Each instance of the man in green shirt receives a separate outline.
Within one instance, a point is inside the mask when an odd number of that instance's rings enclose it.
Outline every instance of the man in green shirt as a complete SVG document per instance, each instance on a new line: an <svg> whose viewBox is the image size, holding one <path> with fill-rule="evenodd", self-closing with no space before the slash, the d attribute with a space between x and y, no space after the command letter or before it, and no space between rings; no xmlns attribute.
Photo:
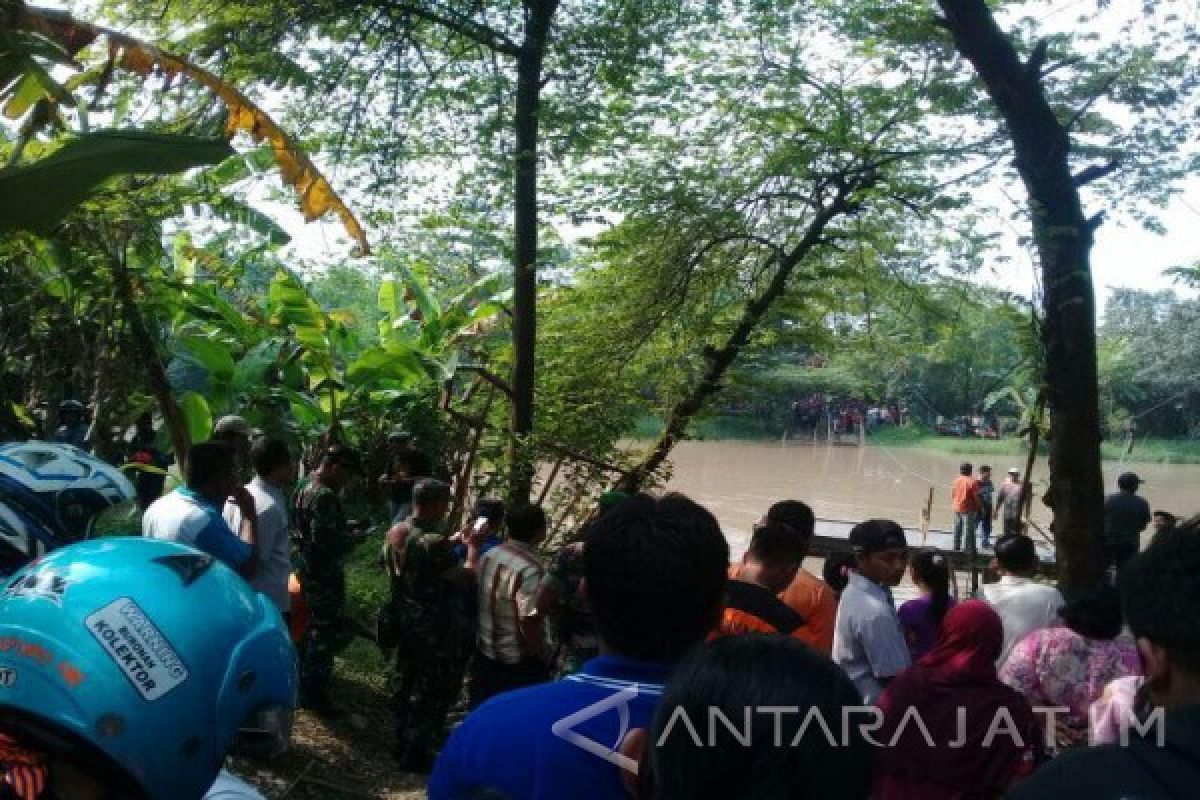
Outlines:
<svg viewBox="0 0 1200 800"><path fill-rule="evenodd" d="M310 623L300 644L299 706L327 716L338 713L328 695L328 686L332 673L334 656L349 644L353 636L343 620L345 601L345 560L356 544L347 524L339 494L361 471L358 455L344 446L332 445L326 450L318 467L297 494L291 516L297 551L294 559L310 614Z"/></svg>
<svg viewBox="0 0 1200 800"><path fill-rule="evenodd" d="M466 661L473 646L473 624L461 599L463 590L474 586L480 544L490 533L489 525L471 526L452 536L446 535L444 523L450 500L450 488L445 482L426 478L414 486L412 514L387 532L382 558L390 580L390 599L385 614L391 642L396 647L393 703L396 731L395 757L403 769L427 773L444 736L446 717L461 691ZM466 561L460 561L453 550L458 543L466 544Z"/></svg>

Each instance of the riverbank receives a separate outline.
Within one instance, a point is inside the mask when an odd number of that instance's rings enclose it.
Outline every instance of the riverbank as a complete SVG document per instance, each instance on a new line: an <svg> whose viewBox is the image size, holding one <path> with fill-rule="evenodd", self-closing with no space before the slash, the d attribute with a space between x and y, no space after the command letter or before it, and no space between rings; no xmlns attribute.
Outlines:
<svg viewBox="0 0 1200 800"><path fill-rule="evenodd" d="M917 426L905 427L883 427L872 433L868 439L869 444L886 447L912 447L952 454L975 455L1026 455L1028 451L1024 441L1015 437L992 439L942 436ZM1102 459L1112 462L1167 464L1200 464L1200 440L1181 440L1140 438L1135 441L1133 452L1126 456L1124 442L1102 442ZM1043 446L1040 453L1045 454L1049 451Z"/></svg>
<svg viewBox="0 0 1200 800"><path fill-rule="evenodd" d="M979 438L941 436L917 424L903 427L882 426L869 436L868 442L876 446L917 448L941 453L966 455L1023 456L1028 453L1023 439L1012 437L992 440ZM1126 456L1124 441L1102 441L1102 456L1105 461L1133 463L1174 464L1200 464L1200 440L1137 438L1132 454ZM688 429L690 438L702 441L748 441L779 440L784 434L778 422L747 414L705 417L694 421ZM651 440L661 432L663 422L655 417L647 416L638 421L632 438ZM1043 444L1040 454L1045 455L1048 451Z"/></svg>

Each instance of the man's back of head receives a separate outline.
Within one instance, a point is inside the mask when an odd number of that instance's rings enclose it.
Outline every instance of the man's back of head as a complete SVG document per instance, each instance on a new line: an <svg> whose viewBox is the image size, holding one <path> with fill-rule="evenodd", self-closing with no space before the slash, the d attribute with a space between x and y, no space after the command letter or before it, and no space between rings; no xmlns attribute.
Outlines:
<svg viewBox="0 0 1200 800"><path fill-rule="evenodd" d="M1156 538L1150 546L1126 565L1120 576L1120 588L1124 613L1129 626L1137 640L1145 667L1148 687L1158 702L1167 708L1200 703L1200 515L1182 524L1178 529L1178 534Z"/></svg>
<svg viewBox="0 0 1200 800"><path fill-rule="evenodd" d="M642 493L630 498L596 521L585 536L584 569L586 591L601 639L618 655L644 661L672 661L682 656L690 647L703 640L718 622L724 600L730 548L712 514L683 495L672 493L658 499Z"/></svg>
<svg viewBox="0 0 1200 800"><path fill-rule="evenodd" d="M792 527L781 523L769 521L755 525L746 558L768 566L784 566L791 565L798 566L804 555L804 541Z"/></svg>
<svg viewBox="0 0 1200 800"><path fill-rule="evenodd" d="M188 488L203 495L216 494L233 480L235 469L234 454L228 446L221 442L209 441L192 446L188 455L186 482Z"/></svg>
<svg viewBox="0 0 1200 800"><path fill-rule="evenodd" d="M1118 476L1117 483L1119 490L1127 492L1136 492L1140 486L1142 482L1138 475L1129 471Z"/></svg>
<svg viewBox="0 0 1200 800"><path fill-rule="evenodd" d="M416 514L423 519L430 520L435 519L439 521L446 514L451 492L449 484L435 478L425 478L420 480L414 485L413 494L413 503Z"/></svg>
<svg viewBox="0 0 1200 800"><path fill-rule="evenodd" d="M1038 561L1036 549L1032 540L1029 536L1018 533L1010 533L1002 536L995 542L994 551L997 562L1002 570L1007 574L1026 577L1031 576L1036 572Z"/></svg>
<svg viewBox="0 0 1200 800"><path fill-rule="evenodd" d="M794 528L783 523L768 521L755 525L752 538L737 577L741 580L750 580L776 593L784 591L792 582L806 554L807 542Z"/></svg>
<svg viewBox="0 0 1200 800"><path fill-rule="evenodd" d="M780 523L790 527L806 541L813 536L815 528L815 516L812 510L806 503L796 500L783 500L772 505L768 511L766 518L769 522Z"/></svg>
<svg viewBox="0 0 1200 800"><path fill-rule="evenodd" d="M960 466L960 475L965 476L971 476L973 472L973 465L968 462L963 462Z"/></svg>
<svg viewBox="0 0 1200 800"><path fill-rule="evenodd" d="M519 504L514 506L508 516L508 532L510 537L517 541L528 544L535 544L544 538L547 527L547 520L544 510L540 505L530 504Z"/></svg>
<svg viewBox="0 0 1200 800"><path fill-rule="evenodd" d="M475 503L472 510L472 520L481 517L487 520L494 529L498 529L503 525L506 513L506 505L502 499L491 497L481 497Z"/></svg>
<svg viewBox="0 0 1200 800"><path fill-rule="evenodd" d="M250 451L250 459L256 475L260 478L269 481L273 475L285 473L285 468L290 470L293 460L287 443L282 440L264 437L254 442Z"/></svg>

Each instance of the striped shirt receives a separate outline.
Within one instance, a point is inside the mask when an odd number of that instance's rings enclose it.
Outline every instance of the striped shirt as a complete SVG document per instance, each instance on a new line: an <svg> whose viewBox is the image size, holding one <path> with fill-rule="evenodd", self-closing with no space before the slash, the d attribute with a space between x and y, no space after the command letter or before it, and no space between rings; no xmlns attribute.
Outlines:
<svg viewBox="0 0 1200 800"><path fill-rule="evenodd" d="M509 540L487 552L480 561L478 574L479 620L477 643L479 651L486 657L503 664L517 664L528 654L524 646L518 622L536 614L535 601L543 577L544 571L536 552L530 545L513 540Z"/></svg>

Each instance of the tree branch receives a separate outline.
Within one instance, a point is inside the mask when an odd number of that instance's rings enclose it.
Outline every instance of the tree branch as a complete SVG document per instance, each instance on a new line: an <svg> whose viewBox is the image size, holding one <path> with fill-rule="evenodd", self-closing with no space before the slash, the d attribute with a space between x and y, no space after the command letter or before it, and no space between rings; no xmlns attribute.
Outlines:
<svg viewBox="0 0 1200 800"><path fill-rule="evenodd" d="M1042 67L1047 59L1049 43L1047 39L1040 39L1035 45L1028 60L1025 65L1025 75L1028 80L1035 81L1039 80L1042 76Z"/></svg>
<svg viewBox="0 0 1200 800"><path fill-rule="evenodd" d="M1058 70L1067 67L1073 66L1084 61L1083 57L1077 56L1070 56L1058 60L1048 65L1041 71L1040 76L1043 79Z"/></svg>
<svg viewBox="0 0 1200 800"><path fill-rule="evenodd" d="M1107 79L1102 87L1096 92L1075 112L1064 126L1069 132L1082 117L1100 97L1105 95L1115 82L1118 76L1115 73Z"/></svg>
<svg viewBox="0 0 1200 800"><path fill-rule="evenodd" d="M510 385L501 378L488 370L485 367L477 365L459 365L458 369L465 372L472 372L476 374L485 381L494 386L511 398L513 393Z"/></svg>
<svg viewBox="0 0 1200 800"><path fill-rule="evenodd" d="M1097 164L1089 166L1072 176L1072 182L1077 187L1083 187L1116 171L1120 166L1120 162L1118 158L1114 157L1104 164Z"/></svg>
<svg viewBox="0 0 1200 800"><path fill-rule="evenodd" d="M520 47L506 35L487 25L451 12L444 13L436 9L419 4L406 2L390 4L393 10L420 18L448 29L489 49L515 57L520 53Z"/></svg>

